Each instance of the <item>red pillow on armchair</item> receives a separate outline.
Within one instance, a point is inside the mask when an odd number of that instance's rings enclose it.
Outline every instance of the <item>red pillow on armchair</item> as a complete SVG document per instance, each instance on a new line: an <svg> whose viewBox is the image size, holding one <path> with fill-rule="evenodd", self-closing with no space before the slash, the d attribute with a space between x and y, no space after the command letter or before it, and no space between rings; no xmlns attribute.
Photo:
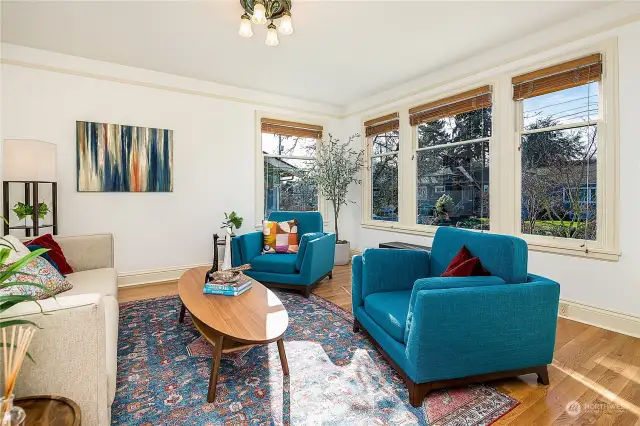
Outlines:
<svg viewBox="0 0 640 426"><path fill-rule="evenodd" d="M490 272L483 267L478 257L474 257L464 245L456 256L451 261L447 268L441 277L457 277L480 276L491 276Z"/></svg>

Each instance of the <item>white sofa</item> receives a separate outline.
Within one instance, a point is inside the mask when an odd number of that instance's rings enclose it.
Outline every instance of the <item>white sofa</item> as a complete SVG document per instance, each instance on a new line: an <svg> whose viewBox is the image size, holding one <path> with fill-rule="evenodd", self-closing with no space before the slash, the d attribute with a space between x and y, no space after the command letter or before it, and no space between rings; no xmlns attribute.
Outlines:
<svg viewBox="0 0 640 426"><path fill-rule="evenodd" d="M36 363L26 360L20 373L16 387L16 396L47 394L64 396L74 400L81 408L83 426L92 425L105 426L111 424L111 406L115 398L116 380L118 327L117 274L114 267L112 234L93 235L64 237L54 236L75 272L66 277L73 285L72 289L40 302L45 314L41 314L39 306L32 302L16 305L2 315L3 319L21 317L36 322L43 329L37 331L29 350Z"/></svg>

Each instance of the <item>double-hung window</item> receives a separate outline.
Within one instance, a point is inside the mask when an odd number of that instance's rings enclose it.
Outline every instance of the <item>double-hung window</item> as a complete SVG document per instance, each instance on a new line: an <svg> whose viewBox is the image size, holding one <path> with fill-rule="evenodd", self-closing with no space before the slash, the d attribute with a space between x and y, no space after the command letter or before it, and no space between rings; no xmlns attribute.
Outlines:
<svg viewBox="0 0 640 426"><path fill-rule="evenodd" d="M520 167L520 230L522 234L575 240L584 244L599 240L601 186L598 173L601 118L601 84L603 66L600 53L517 76L512 79L513 89L513 99L516 103Z"/></svg>
<svg viewBox="0 0 640 426"><path fill-rule="evenodd" d="M368 157L368 169L371 195L370 216L372 220L397 222L399 206L398 191L398 154L400 145L398 112L364 122L367 141Z"/></svg>
<svg viewBox="0 0 640 426"><path fill-rule="evenodd" d="M441 226L451 226L482 230L489 230L489 144L492 132L492 99L491 86L485 86L410 109L410 123L413 129L413 154L416 165L416 223L420 225Z"/></svg>
<svg viewBox="0 0 640 426"><path fill-rule="evenodd" d="M323 126L265 118L261 118L261 143L264 171L264 217L267 218L272 211L318 211L318 192L316 187L305 182L303 175L311 168L318 141L322 138Z"/></svg>

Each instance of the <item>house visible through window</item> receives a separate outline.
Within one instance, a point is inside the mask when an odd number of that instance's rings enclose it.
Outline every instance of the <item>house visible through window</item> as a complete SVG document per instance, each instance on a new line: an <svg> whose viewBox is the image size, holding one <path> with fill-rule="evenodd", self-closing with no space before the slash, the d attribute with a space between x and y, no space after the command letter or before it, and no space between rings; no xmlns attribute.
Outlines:
<svg viewBox="0 0 640 426"><path fill-rule="evenodd" d="M398 113L388 115L365 122L367 142L369 149L369 167L371 187L371 220L398 221L398 174L399 126Z"/></svg>
<svg viewBox="0 0 640 426"><path fill-rule="evenodd" d="M267 218L272 211L313 211L318 210L318 192L315 186L304 183L303 174L310 169L318 141L322 138L322 127L320 126L263 118L261 123L262 135L262 148L264 167L264 217Z"/></svg>
<svg viewBox="0 0 640 426"><path fill-rule="evenodd" d="M410 122L414 129L414 158L416 162L416 224L438 226L451 226L474 229L489 229L489 143L492 125L492 110L491 87L485 86L480 88L410 109Z"/></svg>
<svg viewBox="0 0 640 426"><path fill-rule="evenodd" d="M521 205L521 233L574 239L597 240L597 191L599 96L599 87L602 71L600 53L513 78L514 98L520 105Z"/></svg>

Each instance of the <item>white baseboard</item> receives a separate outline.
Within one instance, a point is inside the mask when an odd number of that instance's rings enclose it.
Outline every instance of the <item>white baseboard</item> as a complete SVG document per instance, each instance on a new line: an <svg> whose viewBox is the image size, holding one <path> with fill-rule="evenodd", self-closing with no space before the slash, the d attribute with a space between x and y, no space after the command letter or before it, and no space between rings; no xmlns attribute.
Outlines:
<svg viewBox="0 0 640 426"><path fill-rule="evenodd" d="M192 265L149 270L136 271L118 274L118 287L126 287L152 283L156 283L160 282L178 280L183 273L188 270L196 267L205 266L210 266L210 264L202 264L198 265Z"/></svg>
<svg viewBox="0 0 640 426"><path fill-rule="evenodd" d="M560 302L559 316L568 319L595 326L601 328L640 338L640 317L615 311L599 308L571 300L561 299Z"/></svg>

